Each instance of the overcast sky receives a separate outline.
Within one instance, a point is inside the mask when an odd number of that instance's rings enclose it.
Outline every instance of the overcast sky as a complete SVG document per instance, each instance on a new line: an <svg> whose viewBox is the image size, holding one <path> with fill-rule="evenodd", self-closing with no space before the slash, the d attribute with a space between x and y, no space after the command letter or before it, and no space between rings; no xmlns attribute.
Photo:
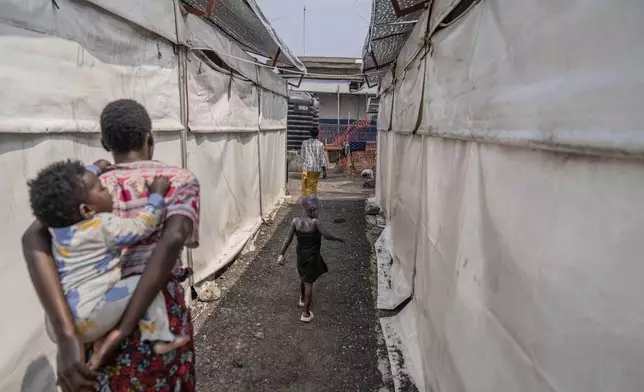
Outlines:
<svg viewBox="0 0 644 392"><path fill-rule="evenodd" d="M360 58L369 23L372 0L256 0L262 11L282 39L296 55L346 57L353 57ZM304 53L302 36L303 26L303 8L306 4L306 53Z"/></svg>

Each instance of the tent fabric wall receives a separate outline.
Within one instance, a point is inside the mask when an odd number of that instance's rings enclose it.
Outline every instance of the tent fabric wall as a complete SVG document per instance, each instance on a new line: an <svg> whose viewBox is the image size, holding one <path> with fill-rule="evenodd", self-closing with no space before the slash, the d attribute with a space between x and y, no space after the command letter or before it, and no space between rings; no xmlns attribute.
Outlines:
<svg viewBox="0 0 644 392"><path fill-rule="evenodd" d="M282 79L276 76L276 74L272 68L268 68L264 66L257 66L258 79L258 83L262 88L284 97L288 97L288 92L287 85L284 84Z"/></svg>
<svg viewBox="0 0 644 392"><path fill-rule="evenodd" d="M412 66L403 72L405 77L395 83L394 87L393 112L391 126L393 132L411 133L417 128L419 120L419 115L423 99L423 80L425 72L425 64L422 62Z"/></svg>
<svg viewBox="0 0 644 392"><path fill-rule="evenodd" d="M244 80L240 70L232 77L202 61L199 53L184 47L175 50L167 21L178 16L175 26L185 38L189 31L181 13L175 13L171 2L82 2L57 0L58 8L50 0L0 1L0 52L4 60L0 66L3 95L0 111L0 178L5 185L0 217L7 228L1 242L5 257L1 263L4 272L0 289L2 307L12 319L0 327L3 354L0 358L0 391L49 391L54 383L55 348L44 332L42 310L30 282L20 249L20 236L32 219L27 197L26 180L34 177L38 170L55 160L72 158L87 162L110 157L100 145L98 117L106 103L119 98L132 98L146 106L152 118L155 138L155 158L180 167L184 161L202 182L201 247L192 253L197 282L232 260L261 224L260 210L272 210L284 193L285 154L286 82L272 73L259 73L253 64L250 81ZM220 50L237 53L238 45L228 40ZM192 131L183 150L182 143L189 127ZM190 61L182 60L180 54L187 51ZM267 99L260 110L260 93ZM270 91L258 84L259 76ZM260 131L260 112L262 120L264 131ZM183 106L180 97L188 97Z"/></svg>
<svg viewBox="0 0 644 392"><path fill-rule="evenodd" d="M386 93L381 96L379 105L379 109L377 121L377 126L378 130L387 131L389 130L391 126L392 117L393 93Z"/></svg>
<svg viewBox="0 0 644 392"><path fill-rule="evenodd" d="M407 175L407 173L417 173L421 171L422 157L422 147L414 142L414 135L406 135L392 132L390 141L392 145L392 179L390 223L392 240L396 245L393 249L391 270L392 286L396 287L395 293L396 297L391 303L393 309L399 305L412 294L412 283L415 265L416 236L410 235L409 230L417 227L419 220L419 211L420 185L414 176ZM405 159L399 158L405 155Z"/></svg>
<svg viewBox="0 0 644 392"><path fill-rule="evenodd" d="M156 130L183 130L180 118L178 77L178 59L170 42L117 18L106 18L104 12L94 6L71 1L59 10L52 9L50 0L16 3L0 2L0 26L0 49L4 59L0 65L0 78L6 91L14 92L4 100L0 112L0 132L98 132L96 119L104 105L118 97L129 97L137 100L148 108ZM33 18L32 9L36 9L39 17Z"/></svg>
<svg viewBox="0 0 644 392"><path fill-rule="evenodd" d="M641 129L644 118L637 99L644 87L644 53L636 37L644 35L644 26L639 20L644 4L635 0L621 0L619 8L597 0L568 2L563 10L555 12L558 2L552 1L529 4L523 1L511 2L497 0L476 5L463 19L433 37L434 56L428 57L422 132L430 132L440 136L524 145L541 148L603 153L607 151L622 155L641 155L644 148L644 134ZM617 26L601 33L597 31L596 26ZM600 55L597 51L597 44L603 48Z"/></svg>
<svg viewBox="0 0 644 392"><path fill-rule="evenodd" d="M281 96L263 89L260 92L260 102L261 106L259 124L260 129L265 131L274 130L285 130L287 127L287 116L288 104L286 100Z"/></svg>
<svg viewBox="0 0 644 392"><path fill-rule="evenodd" d="M276 159L275 151L285 149L286 137L286 129L281 130L262 132L259 139L260 149L260 164L262 193L261 198L262 208L262 212L265 218L269 217L271 211L284 196L285 192L286 170L286 159Z"/></svg>
<svg viewBox="0 0 644 392"><path fill-rule="evenodd" d="M385 91L389 89L390 88L394 81L392 70L393 69L388 69L384 74L381 82L379 87L380 91Z"/></svg>
<svg viewBox="0 0 644 392"><path fill-rule="evenodd" d="M191 131L197 133L224 132L259 132L258 88L254 83L242 80L229 74L225 74L211 68L192 53L188 53L187 74L188 96L188 125Z"/></svg>
<svg viewBox="0 0 644 392"><path fill-rule="evenodd" d="M378 131L378 143L377 166L376 174L377 178L376 185L380 184L376 189L376 201L379 205L388 219L392 217L391 211L392 195L393 188L392 184L392 180L394 161L394 156L393 151L395 134L392 132Z"/></svg>
<svg viewBox="0 0 644 392"><path fill-rule="evenodd" d="M86 0L86 1L104 9L108 12L137 25L162 37L174 43L179 43L179 39L177 36L177 24L182 25L184 20L175 18L175 13L180 12L177 8L178 2L171 0Z"/></svg>
<svg viewBox="0 0 644 392"><path fill-rule="evenodd" d="M232 250L245 243L254 232L261 219L259 200L258 152L257 133L210 133L206 134L196 134L188 141L188 168L199 178L202 189L201 194L201 228L200 235L202 239L199 247L193 251L195 280L199 281L207 277L225 265L234 254Z"/></svg>
<svg viewBox="0 0 644 392"><path fill-rule="evenodd" d="M237 72L261 86L263 88L283 96L287 97L287 87L283 80L276 75L269 69L263 66L256 65L256 60L248 54L237 44L229 39L228 36L199 17L188 13L185 20L185 25L180 35L185 36L185 42L187 46L194 50L210 50L215 52L221 56L221 60Z"/></svg>
<svg viewBox="0 0 644 392"><path fill-rule="evenodd" d="M396 62L396 75L392 75L395 80L398 77L400 73L404 71L409 64L417 57L420 51L426 52L427 50L425 43L426 35L428 26L429 12L424 12L419 18L397 57ZM384 88L389 87L384 84Z"/></svg>
<svg viewBox="0 0 644 392"><path fill-rule="evenodd" d="M222 61L245 77L257 83L258 79L256 67L253 63L254 59L245 52L225 35L210 24L199 17L191 14L187 14L185 20L186 31L185 33L187 46L194 50L210 50L220 55Z"/></svg>
<svg viewBox="0 0 644 392"><path fill-rule="evenodd" d="M403 71L381 98L381 116L388 116L382 102L393 98L392 130L378 129L377 199L388 218L394 268L402 268L412 280L392 280L401 292L410 291L411 301L395 318L383 320L383 325L398 326L410 374L421 390L449 392L491 392L504 391L559 392L642 391L644 376L637 366L644 361L644 313L642 284L638 280L644 273L639 257L644 251L639 235L644 229L644 215L639 207L644 185L642 111L636 106L643 87L644 52L635 41L644 31L637 18L644 10L642 2L627 0L612 5L598 0L569 2L492 0L477 4L464 17L431 37L433 52L416 58L409 68L425 68L420 128L410 131L407 90L400 88L411 74ZM448 1L436 1L433 12L446 13ZM614 159L615 154L638 159Z"/></svg>
<svg viewBox="0 0 644 392"><path fill-rule="evenodd" d="M431 15L429 19L429 31L434 32L445 18L462 0L434 0L432 6L432 10Z"/></svg>

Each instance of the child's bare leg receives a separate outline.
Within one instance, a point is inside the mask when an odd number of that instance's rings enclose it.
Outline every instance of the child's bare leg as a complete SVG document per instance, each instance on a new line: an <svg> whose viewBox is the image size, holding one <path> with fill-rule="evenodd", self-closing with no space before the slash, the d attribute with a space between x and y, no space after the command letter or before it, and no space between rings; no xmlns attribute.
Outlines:
<svg viewBox="0 0 644 392"><path fill-rule="evenodd" d="M105 335L92 343L92 355L89 359L88 363L90 366L95 363L97 363L98 359L97 357L101 347L105 339Z"/></svg>
<svg viewBox="0 0 644 392"><path fill-rule="evenodd" d="M93 342L92 346L93 348L93 353L97 353L100 349L105 339L105 336Z"/></svg>
<svg viewBox="0 0 644 392"><path fill-rule="evenodd" d="M312 300L312 288L313 284L309 282L303 282L304 288L304 304L303 315L307 317L311 316L310 315L310 308Z"/></svg>
<svg viewBox="0 0 644 392"><path fill-rule="evenodd" d="M299 306L302 307L304 306L305 290L305 286L304 281L301 281L300 287L301 291L301 294L299 300Z"/></svg>
<svg viewBox="0 0 644 392"><path fill-rule="evenodd" d="M173 341L168 343L164 342L158 342L153 345L154 352L157 354L164 354L184 345L190 341L190 337L186 336L178 336Z"/></svg>
<svg viewBox="0 0 644 392"><path fill-rule="evenodd" d="M158 293L154 300L146 312L142 320L139 321L139 327L141 331L141 338L145 341L153 342L153 349L156 354L164 354L177 348L185 344L190 341L190 336L176 336L171 332L167 313L165 300L162 293Z"/></svg>

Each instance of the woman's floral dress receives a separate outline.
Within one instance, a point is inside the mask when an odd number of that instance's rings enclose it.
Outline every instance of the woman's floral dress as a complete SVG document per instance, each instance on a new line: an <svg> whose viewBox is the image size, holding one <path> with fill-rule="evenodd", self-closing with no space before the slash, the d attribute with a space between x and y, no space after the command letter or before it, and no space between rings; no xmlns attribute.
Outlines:
<svg viewBox="0 0 644 392"><path fill-rule="evenodd" d="M195 355L193 341L165 355L155 355L150 344L141 341L138 329L125 340L113 359L102 370L99 378L100 384L99 390L103 392L154 391L190 392L195 390ZM190 218L193 222L193 233L185 245L192 247L198 246L199 201L199 183L195 176L187 170L171 166L155 161L141 161L117 166L117 169L101 175L102 184L107 187L114 199L114 214L127 218L132 217L147 204L146 180L150 179L157 175L163 175L170 178L172 185L166 197L166 219L171 216L180 215ZM181 268L180 261L163 291L171 329L175 335L186 335L193 336L193 328L189 309L186 305L184 291L181 283L190 271ZM161 229L147 240L123 250L123 276L142 273L148 259L160 236Z"/></svg>

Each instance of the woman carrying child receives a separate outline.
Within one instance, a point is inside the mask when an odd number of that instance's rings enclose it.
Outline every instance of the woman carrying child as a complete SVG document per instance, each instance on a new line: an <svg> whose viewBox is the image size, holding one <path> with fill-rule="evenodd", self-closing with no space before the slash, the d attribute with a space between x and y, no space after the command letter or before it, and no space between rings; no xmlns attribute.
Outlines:
<svg viewBox="0 0 644 392"><path fill-rule="evenodd" d="M47 315L58 346L58 381L64 392L107 390L114 392L123 392L133 390L190 392L195 390L195 360L193 340L165 355L156 354L151 344L142 340L138 325L159 291L164 295L171 333L177 336L192 337L193 329L181 282L186 276L186 271L181 269L180 256L183 246L194 247L198 246L199 182L190 171L152 160L154 149L151 119L143 106L132 100L120 100L109 103L100 115L101 141L106 150L112 153L115 164L114 169L100 176L100 181L107 189L113 200L114 214L122 218L134 218L149 203L145 184L156 176L164 176L170 179L171 187L165 198L166 212L159 230L149 238L129 247L121 255L123 277L141 275L136 288L119 324L104 340L96 357L101 367L90 370L86 364L88 356L62 289L56 265L52 256L52 241L48 228L36 220L23 235L23 251L32 281Z"/></svg>

